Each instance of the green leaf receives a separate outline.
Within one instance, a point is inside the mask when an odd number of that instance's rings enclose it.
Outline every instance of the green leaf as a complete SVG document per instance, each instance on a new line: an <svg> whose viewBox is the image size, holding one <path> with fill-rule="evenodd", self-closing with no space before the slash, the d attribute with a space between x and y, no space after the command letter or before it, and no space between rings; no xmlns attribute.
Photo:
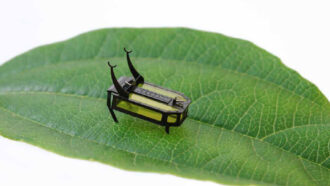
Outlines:
<svg viewBox="0 0 330 186"><path fill-rule="evenodd" d="M330 161L329 157L330 145L330 105L328 100L315 86L281 63L279 59L249 42L217 34L179 28L159 29L104 29L83 34L70 40L36 48L13 59L0 67L0 134L11 139L23 141L66 156L98 161L128 170L161 172L192 178L232 184L291 185L326 185L330 183ZM109 72L106 62L109 60L118 65L116 73L117 77L130 74L127 66L123 46L133 50L132 57L133 63L147 81L182 92L192 99L188 118L181 127L171 129L171 135L166 135L164 128L124 114L117 112L119 123L115 124L109 115L106 105L106 90L111 84Z"/></svg>

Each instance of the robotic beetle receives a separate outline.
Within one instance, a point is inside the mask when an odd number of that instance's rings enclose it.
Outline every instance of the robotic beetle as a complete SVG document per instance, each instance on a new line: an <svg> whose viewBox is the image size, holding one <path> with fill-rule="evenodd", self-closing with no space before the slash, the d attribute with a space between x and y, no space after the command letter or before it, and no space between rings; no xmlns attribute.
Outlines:
<svg viewBox="0 0 330 186"><path fill-rule="evenodd" d="M122 76L117 81L114 71L115 65L113 66L108 62L110 68L113 85L108 89L107 104L111 115L114 121L118 122L117 118L114 112L116 110L151 122L165 127L165 131L169 134L169 128L172 126L180 126L186 118L188 113L188 108L191 102L190 99L183 94L179 92L167 89L144 81L144 77L139 74L132 64L129 54L133 51L129 51L124 48L126 54L128 66L133 77L128 77Z"/></svg>

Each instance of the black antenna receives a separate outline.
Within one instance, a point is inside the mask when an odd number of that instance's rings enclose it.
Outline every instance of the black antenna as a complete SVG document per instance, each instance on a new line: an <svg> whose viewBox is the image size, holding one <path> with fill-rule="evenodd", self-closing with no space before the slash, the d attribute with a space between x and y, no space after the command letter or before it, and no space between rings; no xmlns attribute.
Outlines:
<svg viewBox="0 0 330 186"><path fill-rule="evenodd" d="M108 60L108 64L111 69L111 75L112 81L116 89L120 96L122 96L127 98L129 95L129 93L123 89L119 83L118 82L116 78L113 70L116 66L117 65L112 66Z"/></svg>
<svg viewBox="0 0 330 186"><path fill-rule="evenodd" d="M143 76L140 75L136 70L132 64L131 59L130 61L129 53L133 52L131 51L126 50L126 48L124 48L124 50L126 53L128 65L131 72L135 80L136 84L143 83L144 83L144 79Z"/></svg>

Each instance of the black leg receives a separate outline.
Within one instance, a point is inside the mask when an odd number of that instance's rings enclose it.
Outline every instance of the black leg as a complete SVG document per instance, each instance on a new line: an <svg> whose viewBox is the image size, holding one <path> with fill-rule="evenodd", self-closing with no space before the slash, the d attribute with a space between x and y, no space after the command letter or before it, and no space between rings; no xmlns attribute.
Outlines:
<svg viewBox="0 0 330 186"><path fill-rule="evenodd" d="M117 123L118 123L118 121L115 114L114 113L113 109L109 108L109 110L112 116L114 121Z"/></svg>
<svg viewBox="0 0 330 186"><path fill-rule="evenodd" d="M111 93L108 93L107 104L109 111L113 119L117 124L118 122L118 121L114 112L111 105Z"/></svg>
<svg viewBox="0 0 330 186"><path fill-rule="evenodd" d="M166 125L165 128L166 133L169 134L169 130L170 126L168 125Z"/></svg>
<svg viewBox="0 0 330 186"><path fill-rule="evenodd" d="M169 133L169 128L170 126L167 122L168 115L167 114L163 114L161 121L163 126L165 126L165 130L168 135Z"/></svg>

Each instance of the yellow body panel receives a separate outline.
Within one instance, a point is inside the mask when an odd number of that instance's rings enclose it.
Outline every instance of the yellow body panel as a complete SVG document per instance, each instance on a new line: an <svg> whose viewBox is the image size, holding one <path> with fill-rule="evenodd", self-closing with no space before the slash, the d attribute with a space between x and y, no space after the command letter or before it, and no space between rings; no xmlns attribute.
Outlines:
<svg viewBox="0 0 330 186"><path fill-rule="evenodd" d="M175 123L176 122L177 116L176 114L170 114L167 119L167 122L170 123ZM182 120L183 114L180 114L180 120Z"/></svg>
<svg viewBox="0 0 330 186"><path fill-rule="evenodd" d="M121 108L128 111L141 115L145 116L158 121L161 121L162 115L161 113L151 110L135 104L133 103L132 103L122 100L121 99L117 105L117 107Z"/></svg>

